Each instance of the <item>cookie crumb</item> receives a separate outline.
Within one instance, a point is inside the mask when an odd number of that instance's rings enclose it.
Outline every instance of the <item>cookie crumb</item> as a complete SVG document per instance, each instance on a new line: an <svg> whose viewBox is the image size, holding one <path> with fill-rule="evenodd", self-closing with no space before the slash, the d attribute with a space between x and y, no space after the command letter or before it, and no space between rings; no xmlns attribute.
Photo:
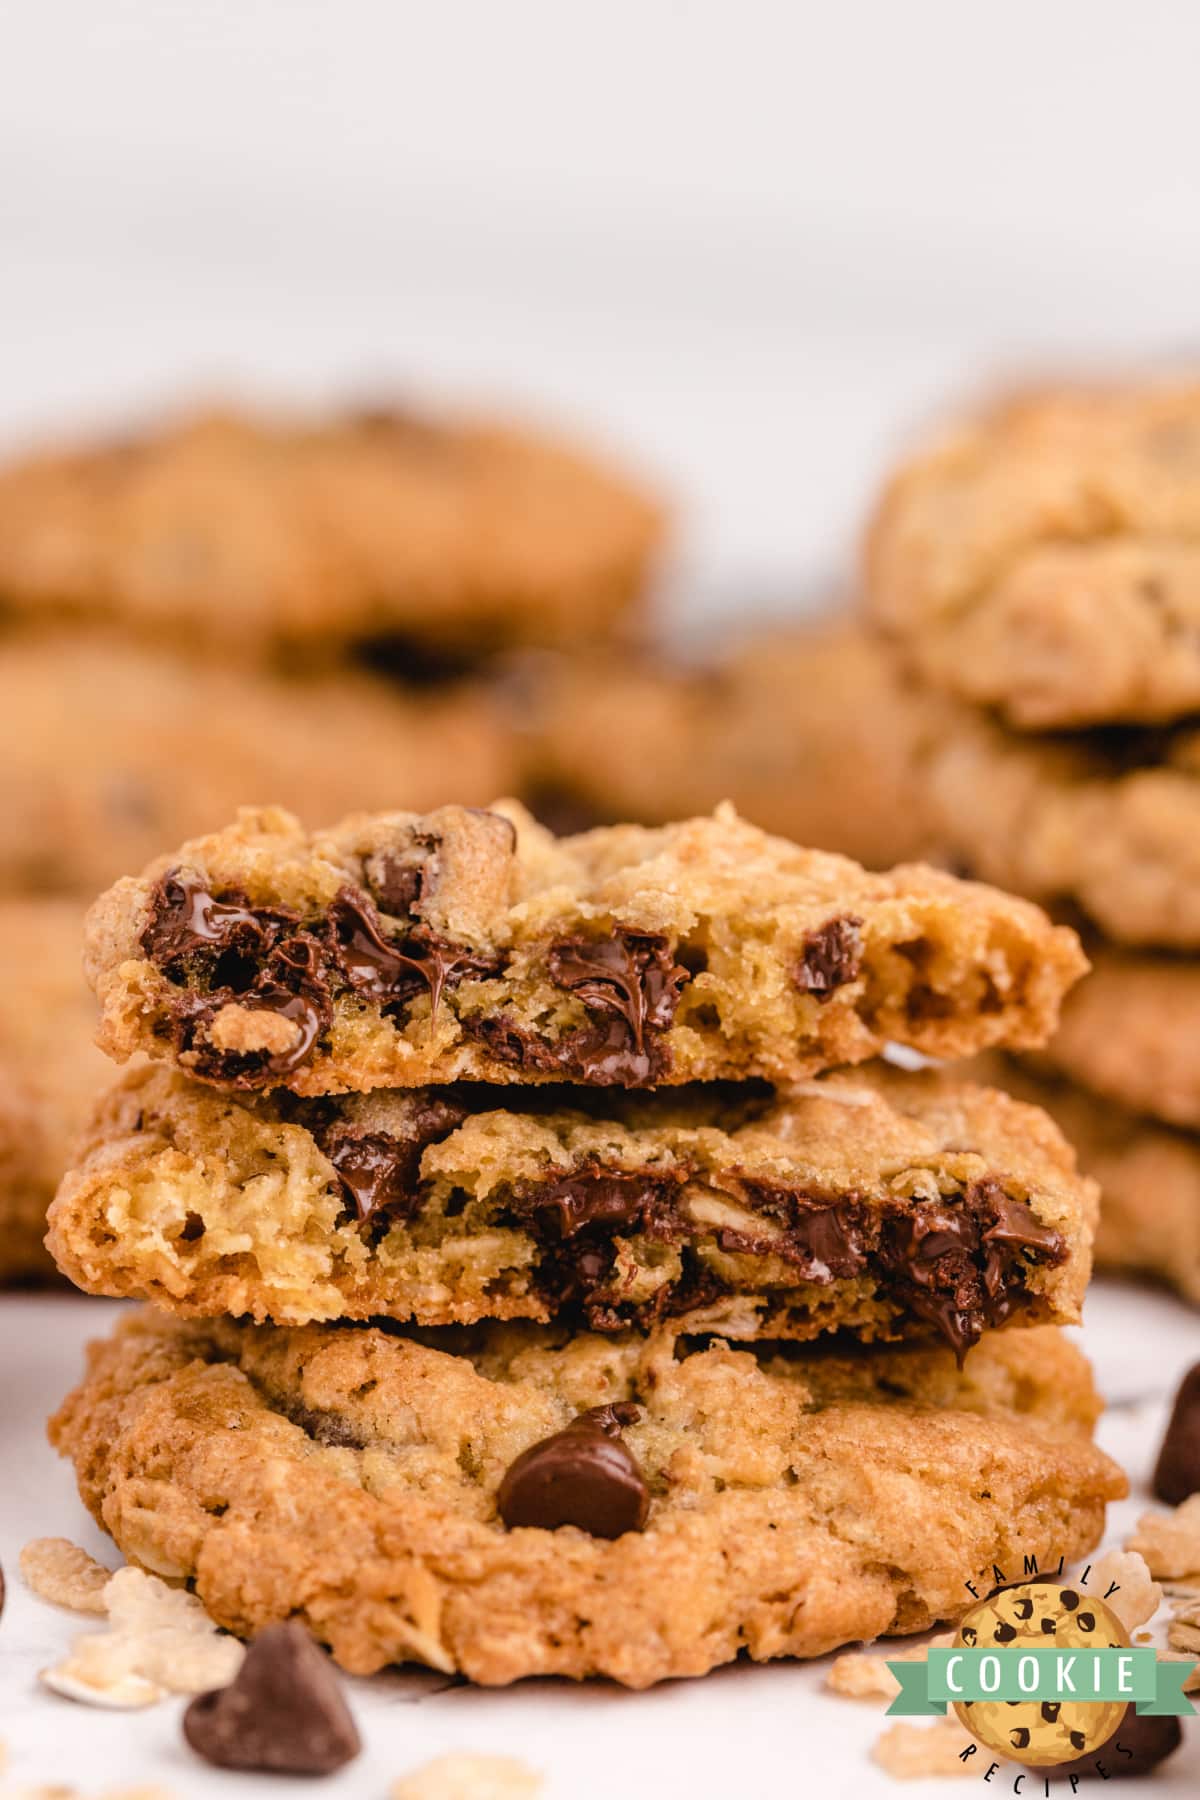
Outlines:
<svg viewBox="0 0 1200 1800"><path fill-rule="evenodd" d="M127 1669L118 1658L109 1663L97 1658L80 1659L73 1654L61 1663L39 1671L39 1679L46 1688L64 1698L110 1710L138 1710L156 1704L166 1697L166 1690L155 1683Z"/></svg>
<svg viewBox="0 0 1200 1800"><path fill-rule="evenodd" d="M1136 1530L1127 1542L1126 1548L1141 1553L1152 1577L1177 1580L1200 1576L1200 1494L1192 1496L1170 1513L1146 1513L1139 1519Z"/></svg>
<svg viewBox="0 0 1200 1800"><path fill-rule="evenodd" d="M974 1761L974 1754L965 1753L979 1751L976 1741L959 1722L956 1716L949 1715L928 1726L903 1721L894 1724L877 1739L871 1751L872 1760L895 1778L904 1780L936 1776L966 1775Z"/></svg>
<svg viewBox="0 0 1200 1800"><path fill-rule="evenodd" d="M876 1652L850 1652L837 1656L828 1670L825 1684L828 1690L842 1697L857 1699L892 1699L900 1692L900 1684L888 1666L889 1661L918 1661L923 1659L930 1648L947 1648L954 1642L954 1633L948 1631L914 1647Z"/></svg>
<svg viewBox="0 0 1200 1800"><path fill-rule="evenodd" d="M1089 1577L1089 1592L1097 1593L1130 1633L1145 1624L1154 1616L1163 1600L1163 1591L1154 1581L1143 1556L1133 1549L1109 1551L1095 1562ZM1117 1590L1109 1596L1105 1591L1115 1582Z"/></svg>
<svg viewBox="0 0 1200 1800"><path fill-rule="evenodd" d="M66 1537L48 1537L31 1540L20 1551L19 1564L22 1577L29 1589L41 1599L76 1612L104 1615L107 1610L103 1592L114 1573Z"/></svg>
<svg viewBox="0 0 1200 1800"><path fill-rule="evenodd" d="M543 1790L543 1777L524 1763L512 1758L455 1752L432 1760L393 1784L390 1800L534 1800Z"/></svg>

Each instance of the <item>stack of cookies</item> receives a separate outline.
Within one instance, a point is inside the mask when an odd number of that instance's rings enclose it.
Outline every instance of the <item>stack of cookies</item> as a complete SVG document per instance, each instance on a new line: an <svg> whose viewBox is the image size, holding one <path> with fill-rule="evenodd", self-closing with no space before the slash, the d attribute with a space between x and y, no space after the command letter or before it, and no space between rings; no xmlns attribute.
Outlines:
<svg viewBox="0 0 1200 1800"><path fill-rule="evenodd" d="M883 874L767 836L728 811L655 830L625 825L556 838L512 803L357 816L312 835L285 812L253 810L114 886L92 909L86 949L107 1052L131 1066L101 1105L51 1211L50 1246L66 1274L90 1291L151 1301L91 1353L89 1372L50 1427L96 1517L133 1562L193 1587L218 1623L244 1636L295 1615L353 1672L411 1660L494 1684L533 1674L605 1675L635 1687L749 1656L816 1655L847 1641L919 1630L963 1612L972 1578L1088 1552L1124 1480L1090 1440L1098 1406L1086 1364L1057 1328L1077 1318L1090 1267L1094 1189L1045 1115L1002 1094L873 1061L890 1042L939 1059L1043 1044L1083 963L1076 937L1030 904L919 866Z"/></svg>
<svg viewBox="0 0 1200 1800"><path fill-rule="evenodd" d="M101 887L169 843L220 826L245 799L270 799L330 818L353 806L429 808L451 798L477 804L518 784L519 743L487 672L489 656L508 645L609 642L626 631L642 600L662 521L657 504L621 473L539 434L492 423L378 410L315 419L225 414L184 418L138 436L56 450L0 468L0 940L8 977L0 1012L0 1282L49 1272L41 1242L45 1209L89 1095L90 1024L79 1001L78 942L83 908ZM55 1030L66 1054L44 1059L37 1038L50 1007L67 996ZM61 929L66 896L77 896L76 917ZM67 1042L67 1016L82 1019L79 1040ZM47 906L39 921L27 897Z"/></svg>
<svg viewBox="0 0 1200 1800"><path fill-rule="evenodd" d="M1104 1190L1099 1258L1116 1269L1152 1274L1200 1302L1200 595L1200 385L1164 383L1035 392L996 406L900 470L881 502L868 539L864 587L873 621L888 635L903 666L925 689L905 702L930 720L912 773L924 826L956 865L1047 903L1082 926L1093 973L1068 1002L1059 1036L1019 1083L1057 1115Z"/></svg>

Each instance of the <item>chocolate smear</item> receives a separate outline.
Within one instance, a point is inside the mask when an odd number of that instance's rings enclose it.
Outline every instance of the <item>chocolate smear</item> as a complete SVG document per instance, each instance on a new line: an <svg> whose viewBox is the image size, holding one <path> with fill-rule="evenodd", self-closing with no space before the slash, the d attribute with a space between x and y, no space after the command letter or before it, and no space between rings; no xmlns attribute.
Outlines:
<svg viewBox="0 0 1200 1800"><path fill-rule="evenodd" d="M231 1686L200 1695L187 1707L183 1719L183 1733L190 1746L207 1761L222 1768L321 1776L336 1771L358 1755L362 1744L331 1662L300 1623L288 1622L265 1627L249 1646L237 1676Z"/></svg>
<svg viewBox="0 0 1200 1800"><path fill-rule="evenodd" d="M498 1493L498 1511L506 1528L529 1527L551 1530L571 1524L598 1538L613 1539L628 1531L644 1529L649 1511L649 1493L638 1463L620 1437L622 1427L637 1422L641 1409L627 1402L593 1408L580 1414L568 1427L535 1444L518 1456L506 1473Z"/></svg>

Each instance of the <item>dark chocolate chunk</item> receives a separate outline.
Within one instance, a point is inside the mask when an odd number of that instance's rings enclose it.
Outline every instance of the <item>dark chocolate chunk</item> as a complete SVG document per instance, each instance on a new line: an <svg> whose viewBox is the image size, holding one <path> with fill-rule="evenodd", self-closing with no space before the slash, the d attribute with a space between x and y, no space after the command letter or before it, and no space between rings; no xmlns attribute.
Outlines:
<svg viewBox="0 0 1200 1800"><path fill-rule="evenodd" d="M1176 1751L1182 1742L1182 1729L1178 1716L1139 1714L1131 1704L1113 1734L1102 1744L1069 1761L1036 1768L1036 1776L1051 1778L1091 1776L1101 1779L1137 1777L1147 1774Z"/></svg>
<svg viewBox="0 0 1200 1800"><path fill-rule="evenodd" d="M406 1116L404 1136L359 1132L335 1118L327 1123L312 1122L312 1130L320 1147L334 1167L360 1222L385 1213L400 1220L413 1217L420 1207L419 1168L424 1149L449 1137L467 1115L465 1107L437 1097L422 1106L411 1105Z"/></svg>
<svg viewBox="0 0 1200 1800"><path fill-rule="evenodd" d="M233 1684L198 1696L183 1713L185 1739L198 1754L218 1767L269 1772L316 1775L333 1773L358 1755L362 1745L330 1660L300 1623L290 1622L267 1626L250 1645Z"/></svg>
<svg viewBox="0 0 1200 1800"><path fill-rule="evenodd" d="M1186 1373L1178 1389L1154 1473L1153 1492L1157 1498L1172 1506L1181 1504L1200 1489L1200 1363Z"/></svg>
<svg viewBox="0 0 1200 1800"><path fill-rule="evenodd" d="M822 1001L828 999L837 989L857 979L862 967L862 919L847 915L832 920L806 937L803 953L795 972L797 987Z"/></svg>
<svg viewBox="0 0 1200 1800"><path fill-rule="evenodd" d="M628 1531L644 1529L649 1509L649 1493L637 1462L620 1437L621 1427L634 1423L641 1414L636 1406L623 1403L588 1409L563 1430L531 1446L512 1463L501 1484L497 1503L501 1519L509 1529L524 1526L552 1530L572 1524L594 1536L611 1540Z"/></svg>

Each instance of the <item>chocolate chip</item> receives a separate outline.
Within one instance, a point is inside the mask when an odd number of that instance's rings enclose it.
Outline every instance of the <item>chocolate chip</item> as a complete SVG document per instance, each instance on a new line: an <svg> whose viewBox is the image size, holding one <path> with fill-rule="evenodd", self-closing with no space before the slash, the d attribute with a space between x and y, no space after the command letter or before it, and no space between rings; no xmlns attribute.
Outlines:
<svg viewBox="0 0 1200 1800"><path fill-rule="evenodd" d="M679 1235L687 1228L670 1203L683 1178L682 1170L675 1178L638 1171L605 1173L596 1168L583 1167L571 1175L527 1186L514 1196L513 1215L544 1227L548 1221L556 1239L569 1239L588 1227L600 1227L607 1233L648 1232L655 1236Z"/></svg>
<svg viewBox="0 0 1200 1800"><path fill-rule="evenodd" d="M638 1407L622 1403L586 1410L565 1429L531 1446L513 1461L502 1482L497 1499L499 1515L507 1528L534 1527L549 1530L572 1524L596 1537L613 1540L628 1531L644 1529L649 1507L648 1489L635 1459L619 1435L622 1426L634 1423L640 1415Z"/></svg>
<svg viewBox="0 0 1200 1800"><path fill-rule="evenodd" d="M1177 1393L1154 1473L1153 1492L1157 1498L1172 1506L1181 1504L1200 1489L1200 1363L1184 1376Z"/></svg>
<svg viewBox="0 0 1200 1800"><path fill-rule="evenodd" d="M673 1023L680 990L689 978L687 970L674 962L666 937L625 931L614 927L607 939L565 938L548 950L547 967L552 982L579 998L590 1013L609 1023L596 1042L579 1034L572 1049L573 1060L587 1080L639 1086L667 1072L667 1049L661 1038Z"/></svg>
<svg viewBox="0 0 1200 1800"><path fill-rule="evenodd" d="M335 1170L360 1222L386 1213L399 1220L412 1218L420 1208L419 1169L424 1149L449 1137L466 1118L466 1108L439 1097L420 1105L414 1100L405 1113L403 1134L361 1132L337 1120L310 1123L315 1139Z"/></svg>
<svg viewBox="0 0 1200 1800"><path fill-rule="evenodd" d="M209 1762L224 1768L315 1775L332 1773L357 1756L362 1745L330 1660L300 1624L291 1621L266 1627L249 1646L238 1674L231 1686L200 1695L185 1709L183 1731L188 1744Z"/></svg>
<svg viewBox="0 0 1200 1800"><path fill-rule="evenodd" d="M837 989L857 979L862 967L862 919L851 915L834 919L806 936L802 955L795 971L796 986L823 1002L829 998Z"/></svg>
<svg viewBox="0 0 1200 1800"><path fill-rule="evenodd" d="M1182 1742L1182 1731L1179 1717L1139 1714L1131 1704L1111 1737L1073 1760L1035 1769L1037 1776L1050 1778L1090 1776L1106 1779L1135 1777L1147 1774L1177 1750Z"/></svg>

